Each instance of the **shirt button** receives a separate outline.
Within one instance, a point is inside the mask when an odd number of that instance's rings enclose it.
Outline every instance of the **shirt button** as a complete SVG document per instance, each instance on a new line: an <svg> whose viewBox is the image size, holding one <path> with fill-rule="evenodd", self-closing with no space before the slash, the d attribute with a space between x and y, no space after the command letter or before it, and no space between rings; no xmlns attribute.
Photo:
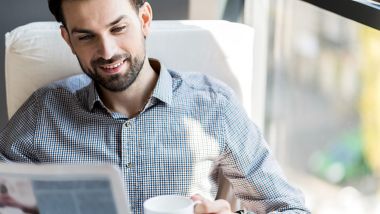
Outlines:
<svg viewBox="0 0 380 214"><path fill-rule="evenodd" d="M133 163L129 163L125 166L127 166L127 168L131 168L135 166L134 165Z"/></svg>
<svg viewBox="0 0 380 214"><path fill-rule="evenodd" d="M131 126L131 122L129 121L128 121L124 123L125 128L126 127L130 127Z"/></svg>

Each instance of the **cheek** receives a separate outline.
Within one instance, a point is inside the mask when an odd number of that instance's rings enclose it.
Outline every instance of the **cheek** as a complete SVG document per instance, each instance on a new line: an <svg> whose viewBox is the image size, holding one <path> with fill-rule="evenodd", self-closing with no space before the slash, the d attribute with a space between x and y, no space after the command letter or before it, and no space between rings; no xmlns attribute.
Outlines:
<svg viewBox="0 0 380 214"><path fill-rule="evenodd" d="M82 56L78 56L77 54L77 58L79 62L82 69L83 70L87 73L89 73L87 72L93 73L93 69L94 70L91 64L91 59L87 57Z"/></svg>
<svg viewBox="0 0 380 214"><path fill-rule="evenodd" d="M77 55L78 59L82 65L83 66L87 67L86 68L91 66L91 62L93 59L92 55L89 53L93 53L92 52L88 50L86 51L77 52Z"/></svg>
<svg viewBox="0 0 380 214"><path fill-rule="evenodd" d="M75 54L77 58L80 62L82 66L88 67L91 63L91 61L93 58L95 51L94 52L94 47L88 46L83 46L76 44L74 47Z"/></svg>
<svg viewBox="0 0 380 214"><path fill-rule="evenodd" d="M135 42L125 43L122 49L126 52L130 53L132 56L137 57L143 57L141 56L145 54L145 40L140 38L136 38L138 39L132 40Z"/></svg>
<svg viewBox="0 0 380 214"><path fill-rule="evenodd" d="M137 31L131 32L131 30L128 34L119 38L118 39L118 45L122 50L127 51L133 55L140 54L144 51L145 45L145 41L143 33L141 31Z"/></svg>

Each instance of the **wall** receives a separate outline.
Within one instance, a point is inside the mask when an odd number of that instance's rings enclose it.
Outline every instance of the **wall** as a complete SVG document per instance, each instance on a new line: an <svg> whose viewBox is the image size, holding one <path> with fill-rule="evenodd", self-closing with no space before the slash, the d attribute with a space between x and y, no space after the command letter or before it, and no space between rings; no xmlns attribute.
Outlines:
<svg viewBox="0 0 380 214"><path fill-rule="evenodd" d="M4 127L8 120L7 117L6 101L4 75L4 59L5 41L4 37L5 33L10 31L16 27L30 22L39 21L53 21L54 17L49 12L47 4L47 0L1 0L0 3L0 130ZM154 11L154 19L188 19L188 0L152 0L150 2Z"/></svg>

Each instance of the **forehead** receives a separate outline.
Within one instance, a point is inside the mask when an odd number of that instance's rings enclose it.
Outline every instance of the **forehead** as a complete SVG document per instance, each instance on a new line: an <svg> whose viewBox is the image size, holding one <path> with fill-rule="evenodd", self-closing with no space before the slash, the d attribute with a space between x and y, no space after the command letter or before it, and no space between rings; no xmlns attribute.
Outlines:
<svg viewBox="0 0 380 214"><path fill-rule="evenodd" d="M105 26L110 23L116 20L118 17L123 16L127 17L127 19L137 19L137 14L134 8L131 4L129 0L64 0L62 3L62 9L66 24L68 28L80 27L89 28L95 28Z"/></svg>

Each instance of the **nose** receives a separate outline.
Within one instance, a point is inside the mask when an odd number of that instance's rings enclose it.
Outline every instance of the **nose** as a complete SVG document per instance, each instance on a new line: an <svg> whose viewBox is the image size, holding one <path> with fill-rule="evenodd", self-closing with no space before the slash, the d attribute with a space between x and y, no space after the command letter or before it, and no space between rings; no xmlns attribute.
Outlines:
<svg viewBox="0 0 380 214"><path fill-rule="evenodd" d="M97 52L99 56L100 57L106 60L110 59L115 55L117 47L116 42L114 39L107 37L102 37L101 39L100 37L97 47Z"/></svg>

